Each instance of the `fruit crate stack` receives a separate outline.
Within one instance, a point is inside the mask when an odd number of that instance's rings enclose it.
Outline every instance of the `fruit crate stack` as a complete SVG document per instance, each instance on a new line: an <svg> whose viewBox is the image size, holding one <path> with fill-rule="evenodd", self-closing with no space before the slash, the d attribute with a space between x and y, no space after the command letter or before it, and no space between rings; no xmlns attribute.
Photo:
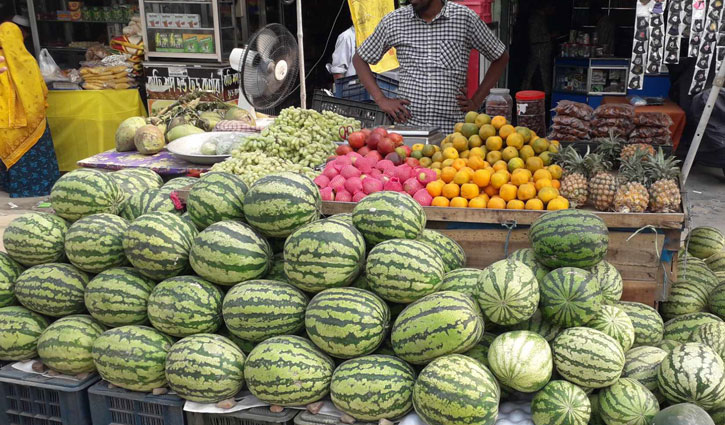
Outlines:
<svg viewBox="0 0 725 425"><path fill-rule="evenodd" d="M115 388L104 381L100 381L88 389L88 396L91 408L91 415L94 425L113 425L117 424L132 425L185 425L185 414L183 410L185 401L176 395L170 394L157 395L125 390L121 388Z"/></svg>
<svg viewBox="0 0 725 425"><path fill-rule="evenodd" d="M258 407L238 412L226 414L213 414L205 413L187 412L187 425L293 425L296 417L300 411L293 409L285 409L280 412L271 412L269 408Z"/></svg>

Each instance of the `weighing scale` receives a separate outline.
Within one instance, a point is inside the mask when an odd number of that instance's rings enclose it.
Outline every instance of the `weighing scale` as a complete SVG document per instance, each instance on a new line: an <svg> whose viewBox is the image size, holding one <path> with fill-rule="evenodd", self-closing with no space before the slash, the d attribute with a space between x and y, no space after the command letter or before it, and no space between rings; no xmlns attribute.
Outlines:
<svg viewBox="0 0 725 425"><path fill-rule="evenodd" d="M383 127L389 132L399 133L404 139L404 143L409 146L416 144L428 144L439 145L444 140L445 136L441 131L439 127L427 126L390 125Z"/></svg>

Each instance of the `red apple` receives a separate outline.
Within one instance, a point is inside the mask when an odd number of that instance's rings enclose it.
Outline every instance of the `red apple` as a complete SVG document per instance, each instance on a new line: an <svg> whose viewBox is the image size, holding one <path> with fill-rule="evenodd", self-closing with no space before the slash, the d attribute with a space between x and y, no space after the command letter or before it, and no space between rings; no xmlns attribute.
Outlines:
<svg viewBox="0 0 725 425"><path fill-rule="evenodd" d="M403 145L404 139L402 135L395 133L389 133L388 136L391 139L395 142L396 146L400 146Z"/></svg>
<svg viewBox="0 0 725 425"><path fill-rule="evenodd" d="M363 146L357 150L357 153L363 156L365 156L371 151L369 147L367 146Z"/></svg>
<svg viewBox="0 0 725 425"><path fill-rule="evenodd" d="M378 145L377 149L381 154L386 155L395 151L395 148L394 143L391 139L387 138L383 138Z"/></svg>
<svg viewBox="0 0 725 425"><path fill-rule="evenodd" d="M372 150L376 149L379 143L383 140L383 136L379 134L372 134L368 137L367 138L366 143L368 147Z"/></svg>
<svg viewBox="0 0 725 425"><path fill-rule="evenodd" d="M372 134L372 130L367 128L365 129L359 130L363 133L364 133L366 138L370 136Z"/></svg>
<svg viewBox="0 0 725 425"><path fill-rule="evenodd" d="M377 127L379 128L375 128L372 132L374 134L379 134L383 137L385 137L389 134L386 129L385 129L381 127Z"/></svg>
<svg viewBox="0 0 725 425"><path fill-rule="evenodd" d="M369 158L373 158L376 162L382 161L383 157L379 151L375 150L370 150L370 152L369 153L365 155L365 157Z"/></svg>
<svg viewBox="0 0 725 425"><path fill-rule="evenodd" d="M337 147L335 152L336 154L341 156L353 151L352 147L348 144L342 144Z"/></svg>
<svg viewBox="0 0 725 425"><path fill-rule="evenodd" d="M401 164L402 163L402 159L401 158L398 154L394 152L389 152L385 157L385 159L389 160L396 166Z"/></svg>
<svg viewBox="0 0 725 425"><path fill-rule="evenodd" d="M357 150L365 146L366 138L365 134L364 133L357 131L359 132L354 132L349 135L348 138L348 142L352 148Z"/></svg>
<svg viewBox="0 0 725 425"><path fill-rule="evenodd" d="M409 165L410 167L415 168L420 166L418 159L410 157L407 157L405 160L405 164Z"/></svg>

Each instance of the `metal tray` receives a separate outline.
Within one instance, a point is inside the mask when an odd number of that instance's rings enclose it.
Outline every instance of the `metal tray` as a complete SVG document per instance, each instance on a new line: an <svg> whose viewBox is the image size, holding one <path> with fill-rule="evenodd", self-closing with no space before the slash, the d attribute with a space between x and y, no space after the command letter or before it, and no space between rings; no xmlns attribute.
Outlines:
<svg viewBox="0 0 725 425"><path fill-rule="evenodd" d="M247 136L259 133L245 132L207 132L186 136L175 140L169 143L166 147L167 150L177 157L192 163L209 165L223 161L229 157L229 154L223 155L202 155L200 152L201 146L207 141L219 135L232 135Z"/></svg>

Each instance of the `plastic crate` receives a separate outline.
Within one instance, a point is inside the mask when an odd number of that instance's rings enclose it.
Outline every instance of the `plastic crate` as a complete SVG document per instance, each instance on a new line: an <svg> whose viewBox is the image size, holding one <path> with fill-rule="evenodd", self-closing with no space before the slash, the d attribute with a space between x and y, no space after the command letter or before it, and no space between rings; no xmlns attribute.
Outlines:
<svg viewBox="0 0 725 425"><path fill-rule="evenodd" d="M302 411L297 416L294 421L294 425L344 425L338 417L330 415L322 414L312 414L307 411ZM377 425L377 422L373 423L367 422L360 422L356 421L354 425Z"/></svg>
<svg viewBox="0 0 725 425"><path fill-rule="evenodd" d="M185 417L183 409L185 401L176 395L167 394L157 396L147 393L130 391L118 388L109 388L107 381L101 381L89 389L89 399L91 403L91 414L93 421L93 425L185 425Z"/></svg>
<svg viewBox="0 0 725 425"><path fill-rule="evenodd" d="M23 372L8 365L0 369L0 424L5 425L92 425L88 399L87 388L100 379L95 373L81 381L59 378L53 378L37 374Z"/></svg>
<svg viewBox="0 0 725 425"><path fill-rule="evenodd" d="M371 128L393 124L392 119L374 104L347 100L328 96L318 90L314 94L312 104L312 109L320 112L325 111L330 111L340 115L353 118L361 122L363 128Z"/></svg>
<svg viewBox="0 0 725 425"><path fill-rule="evenodd" d="M210 414L204 413L186 412L188 425L294 425L294 419L299 410L289 409L285 409L281 412L277 413L271 412L268 407L259 407L243 411L226 414Z"/></svg>
<svg viewBox="0 0 725 425"><path fill-rule="evenodd" d="M370 102L373 100L357 76L352 76L339 79L335 81L335 96L339 98L357 101ZM375 74L377 83L384 95L389 98L393 98L397 97L397 93L399 82L392 78L377 74Z"/></svg>
<svg viewBox="0 0 725 425"><path fill-rule="evenodd" d="M490 24L492 23L492 10L493 0L454 0L455 2L466 6L473 10L485 23Z"/></svg>

